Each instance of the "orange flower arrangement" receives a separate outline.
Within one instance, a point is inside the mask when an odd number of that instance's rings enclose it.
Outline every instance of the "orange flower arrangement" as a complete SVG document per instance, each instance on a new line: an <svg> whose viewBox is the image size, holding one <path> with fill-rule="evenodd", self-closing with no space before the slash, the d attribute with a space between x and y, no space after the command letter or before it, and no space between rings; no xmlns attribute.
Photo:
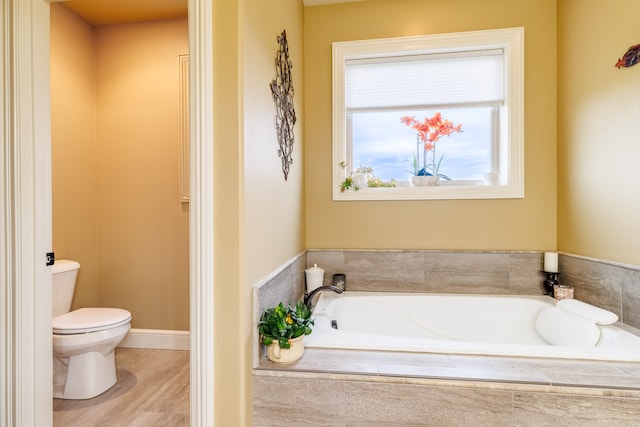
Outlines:
<svg viewBox="0 0 640 427"><path fill-rule="evenodd" d="M444 157L444 152L440 157L436 163L436 143L444 136L450 136L453 132L458 133L462 132L462 124L455 125L452 121L443 118L440 112L436 112L432 117L426 117L423 121L419 121L413 116L404 116L400 119L403 124L417 131L417 155L414 159L414 175L426 175L439 176L449 180L447 176L438 173L441 162ZM420 157L420 145L424 143L423 150L423 165L421 169L417 169ZM427 159L428 153L431 153L431 162L427 166Z"/></svg>

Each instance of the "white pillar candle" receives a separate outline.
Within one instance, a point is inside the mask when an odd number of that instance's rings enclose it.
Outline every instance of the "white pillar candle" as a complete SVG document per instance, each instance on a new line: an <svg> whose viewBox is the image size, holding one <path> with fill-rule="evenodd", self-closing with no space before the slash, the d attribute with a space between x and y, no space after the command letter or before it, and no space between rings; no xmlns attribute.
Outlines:
<svg viewBox="0 0 640 427"><path fill-rule="evenodd" d="M557 273L558 271L558 254L554 252L545 252L544 255L544 271L546 272L550 272Z"/></svg>

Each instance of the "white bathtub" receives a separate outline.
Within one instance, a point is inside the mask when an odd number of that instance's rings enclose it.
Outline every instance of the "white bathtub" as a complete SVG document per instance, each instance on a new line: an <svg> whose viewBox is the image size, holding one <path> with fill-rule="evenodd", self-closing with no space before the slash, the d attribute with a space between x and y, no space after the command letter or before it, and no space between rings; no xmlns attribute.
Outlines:
<svg viewBox="0 0 640 427"><path fill-rule="evenodd" d="M314 309L315 326L312 334L305 337L306 347L405 351L462 354L629 361L640 361L640 338L612 324L618 318L613 314L577 301L569 302L576 305L560 305L552 298L545 296L526 296L382 293L347 292L340 295L324 291Z"/></svg>

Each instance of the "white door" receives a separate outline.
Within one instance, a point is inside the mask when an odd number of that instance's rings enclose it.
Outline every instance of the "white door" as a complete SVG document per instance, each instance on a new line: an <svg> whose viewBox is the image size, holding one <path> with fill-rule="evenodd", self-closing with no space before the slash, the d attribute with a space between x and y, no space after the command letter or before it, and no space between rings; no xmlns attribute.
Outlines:
<svg viewBox="0 0 640 427"><path fill-rule="evenodd" d="M0 193L0 357L0 425L33 426L45 427L52 425L51 306L51 268L45 265L46 254L51 251L51 177L49 67L49 0L4 0L0 7ZM189 0L190 76L191 193L190 220L191 392L191 426L213 426L213 420L213 239L213 170L212 5L210 0Z"/></svg>
<svg viewBox="0 0 640 427"><path fill-rule="evenodd" d="M51 383L51 268L45 266L46 253L51 251L51 174L49 93L49 54L48 37L32 37L38 27L48 35L49 21L49 5L41 0L9 0L2 3L1 64L1 87L2 175L0 179L2 198L2 255L2 301L1 340L2 374L1 425L47 426L51 424L52 396Z"/></svg>

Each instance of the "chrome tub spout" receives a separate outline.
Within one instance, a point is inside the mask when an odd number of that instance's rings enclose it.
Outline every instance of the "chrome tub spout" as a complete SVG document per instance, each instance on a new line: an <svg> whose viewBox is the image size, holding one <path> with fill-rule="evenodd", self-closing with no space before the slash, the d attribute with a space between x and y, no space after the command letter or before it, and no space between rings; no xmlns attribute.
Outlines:
<svg viewBox="0 0 640 427"><path fill-rule="evenodd" d="M340 288L332 285L325 285L327 286L322 286L315 289L309 293L305 293L304 298L304 303L310 310L312 307L312 301L314 296L319 293L323 291L332 291L340 294L344 291Z"/></svg>

